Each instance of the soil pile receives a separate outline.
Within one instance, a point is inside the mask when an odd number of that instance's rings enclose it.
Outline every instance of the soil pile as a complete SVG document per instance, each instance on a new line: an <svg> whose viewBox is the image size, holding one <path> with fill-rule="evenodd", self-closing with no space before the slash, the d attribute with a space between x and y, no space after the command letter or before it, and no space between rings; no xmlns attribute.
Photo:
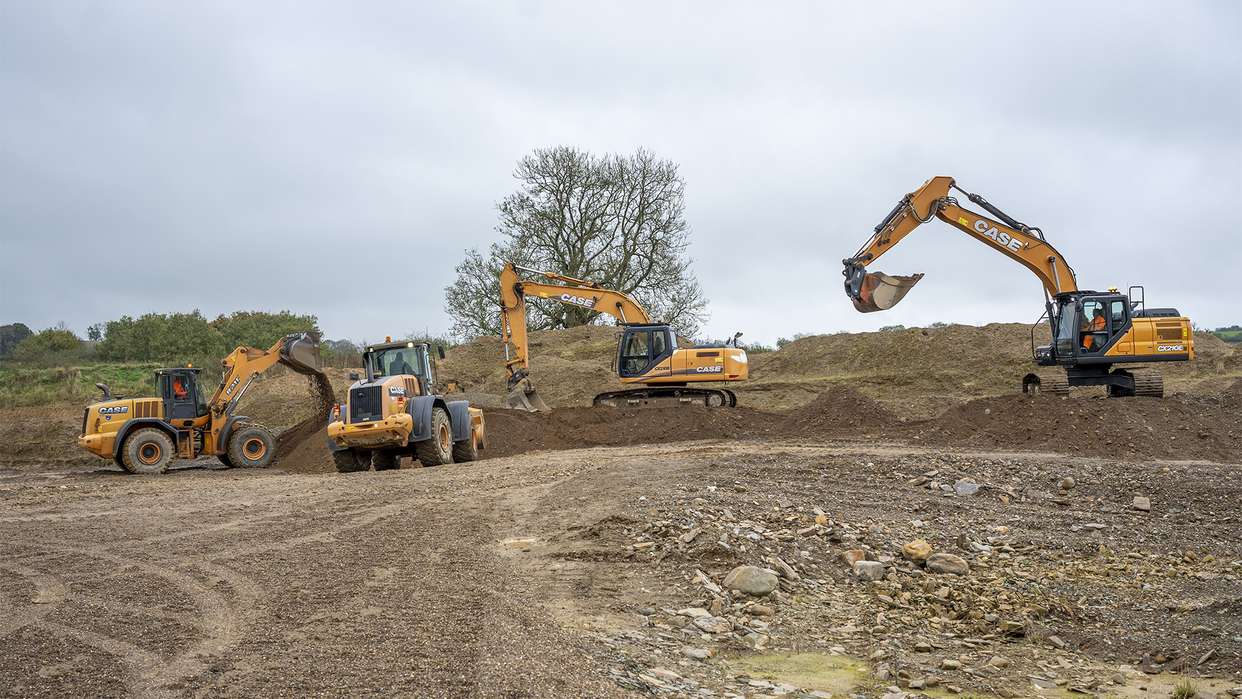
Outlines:
<svg viewBox="0 0 1242 699"><path fill-rule="evenodd" d="M1234 463L1242 459L1242 412L1238 411L1237 381L1228 394L1206 397L1183 395L1157 399L1064 398L1045 395L1000 397L977 400L953 408L937 418L913 427L910 441L965 448L1030 450L1118 458L1206 459Z"/></svg>
<svg viewBox="0 0 1242 699"><path fill-rule="evenodd" d="M322 441L327 438L323 434L331 410L336 400L332 385L328 377L321 373L307 376L314 413L279 434L277 438L276 464L287 470L304 472L310 470L319 470L319 450L326 452L326 442L317 450L312 446L307 449L307 442Z"/></svg>
<svg viewBox="0 0 1242 699"><path fill-rule="evenodd" d="M789 412L781 424L781 431L794 436L841 435L881 432L902 421L880 403L850 387L842 386L833 386L822 392L808 404Z"/></svg>
<svg viewBox="0 0 1242 699"><path fill-rule="evenodd" d="M488 442L485 454L491 457L506 456L538 450L555 450L599 446L617 446L705 439L739 438L781 434L781 416L743 408L713 409L697 406L637 409L595 408L564 408L545 413L532 413L514 410L487 410L485 414Z"/></svg>

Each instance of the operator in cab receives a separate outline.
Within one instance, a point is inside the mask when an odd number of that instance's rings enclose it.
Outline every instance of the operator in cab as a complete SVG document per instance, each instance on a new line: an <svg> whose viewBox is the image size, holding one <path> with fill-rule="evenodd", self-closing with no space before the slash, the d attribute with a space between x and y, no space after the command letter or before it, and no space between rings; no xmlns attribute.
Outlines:
<svg viewBox="0 0 1242 699"><path fill-rule="evenodd" d="M1091 352L1100 348L1097 344L1097 337L1092 333L1103 333L1106 329L1106 323L1104 311L1102 307L1096 307L1093 312L1093 319L1082 328L1082 344L1084 351Z"/></svg>

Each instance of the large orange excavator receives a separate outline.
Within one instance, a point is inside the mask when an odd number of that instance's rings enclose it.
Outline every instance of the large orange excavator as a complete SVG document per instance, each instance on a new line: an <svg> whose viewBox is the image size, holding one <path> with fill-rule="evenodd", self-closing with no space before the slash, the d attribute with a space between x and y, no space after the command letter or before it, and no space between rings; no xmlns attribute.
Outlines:
<svg viewBox="0 0 1242 699"><path fill-rule="evenodd" d="M594 397L593 405L619 407L697 404L710 407L735 406L738 399L732 390L691 385L706 382L734 382L748 379L748 362L745 350L736 346L740 332L726 345L679 346L677 334L669 325L652 321L646 310L628 294L603 288L595 283L555 273L522 268L507 262L500 275L502 339L504 343L510 407L534 411L549 410L530 381L526 310L526 297L531 296L589 309L616 318L624 329L618 344L615 366L622 384L640 384L640 388L602 393ZM546 282L520 278L518 270L550 280Z"/></svg>
<svg viewBox="0 0 1242 699"><path fill-rule="evenodd" d="M1172 308L1145 308L1143 286L1131 286L1127 295L1113 288L1106 292L1079 289L1075 271L1046 239L1041 230L1014 219L982 197L959 188L951 177L937 176L905 196L875 228L872 237L851 257L844 260L845 290L859 312L885 311L898 303L924 275L893 276L865 269L920 225L936 217L1033 271L1044 287L1046 311L1035 326L1047 319L1053 339L1047 346L1032 346L1034 361L1041 367L1063 367L1065 376L1030 373L1023 378L1024 392L1067 393L1070 386L1107 386L1110 396L1164 396L1160 371L1143 365L1161 362L1191 360L1195 354L1190 320ZM954 189L996 218L964 209L951 193Z"/></svg>

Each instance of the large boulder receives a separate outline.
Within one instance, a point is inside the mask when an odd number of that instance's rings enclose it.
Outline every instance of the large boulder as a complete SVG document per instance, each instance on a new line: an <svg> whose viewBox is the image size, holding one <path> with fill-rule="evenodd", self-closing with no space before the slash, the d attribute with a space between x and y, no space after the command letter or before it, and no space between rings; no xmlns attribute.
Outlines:
<svg viewBox="0 0 1242 699"><path fill-rule="evenodd" d="M770 570L750 565L743 565L735 568L726 575L723 582L723 588L730 590L736 590L755 597L763 597L775 591L779 583L779 579L776 573Z"/></svg>
<svg viewBox="0 0 1242 699"><path fill-rule="evenodd" d="M944 574L964 575L970 573L970 568L968 562L962 558L956 555L947 553L935 553L928 557L926 561L926 569L933 572Z"/></svg>

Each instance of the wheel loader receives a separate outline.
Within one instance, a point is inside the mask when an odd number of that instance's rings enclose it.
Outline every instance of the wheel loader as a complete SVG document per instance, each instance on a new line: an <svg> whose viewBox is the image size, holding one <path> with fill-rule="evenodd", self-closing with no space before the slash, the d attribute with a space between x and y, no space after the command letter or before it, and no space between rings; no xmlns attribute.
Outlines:
<svg viewBox="0 0 1242 699"><path fill-rule="evenodd" d="M332 390L319 369L318 338L310 332L286 335L267 350L240 346L222 360L222 382L209 397L199 382L201 369L191 366L159 369L154 373L158 396L131 398L113 395L106 384L96 384L103 394L103 400L85 407L78 445L101 458L112 459L127 472L149 474L165 472L174 459L190 459L214 454L226 467L269 467L275 456L275 437L269 430L234 411L256 376L279 363L296 372L318 378L319 390Z"/></svg>
<svg viewBox="0 0 1242 699"><path fill-rule="evenodd" d="M333 406L327 430L330 448L337 471L344 473L365 471L373 467L377 471L398 469L404 457L411 457L426 467L475 461L486 444L483 412L465 400L448 400L436 391L435 365L429 343L394 341L389 336L385 342L367 347L363 354L365 376L353 373L347 401ZM443 348L438 348L438 355L443 359Z"/></svg>
<svg viewBox="0 0 1242 699"><path fill-rule="evenodd" d="M953 178L941 176L927 180L920 188L906 195L875 228L869 240L851 257L844 260L845 290L859 312L873 312L893 308L924 275L897 276L865 269L920 225L936 217L1024 266L1039 279L1044 289L1045 311L1032 329L1032 355L1039 367L1060 367L1064 372L1028 373L1022 379L1023 392L1068 393L1070 386L1106 386L1109 396L1164 396L1161 373L1150 365L1166 362L1190 361L1195 356L1191 320L1172 308L1147 308L1143 286L1131 286L1126 295L1113 288L1103 292L1079 289L1075 271L1045 237L1040 229L1018 221L979 195L958 187ZM1041 346L1035 344L1035 329L1045 321L1050 326L1052 342ZM951 193L955 190L996 218L986 216L962 207Z"/></svg>
<svg viewBox="0 0 1242 699"><path fill-rule="evenodd" d="M527 296L551 300L613 316L623 328L614 361L614 368L623 384L636 384L640 387L597 394L592 401L595 406L628 407L654 407L664 405L705 405L709 407L734 407L738 398L732 390L691 384L746 381L748 377L748 358L745 350L737 346L739 332L724 344L681 346L675 331L666 323L654 322L638 301L623 292L606 289L595 283L560 274L518 267L509 261L502 270L500 276L502 338L508 375L508 407L533 411L548 411L547 405L538 395L529 377L529 354L525 300ZM548 279L551 283L519 276L519 271Z"/></svg>

